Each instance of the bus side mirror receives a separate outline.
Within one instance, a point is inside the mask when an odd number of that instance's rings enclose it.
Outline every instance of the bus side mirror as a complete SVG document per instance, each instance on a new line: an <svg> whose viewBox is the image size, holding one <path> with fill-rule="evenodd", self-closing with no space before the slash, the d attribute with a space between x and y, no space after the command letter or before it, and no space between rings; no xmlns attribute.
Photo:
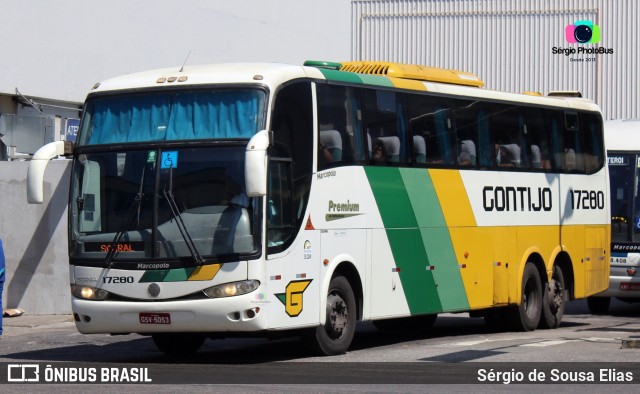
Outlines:
<svg viewBox="0 0 640 394"><path fill-rule="evenodd" d="M68 141L56 141L45 145L36 151L31 160L28 168L27 177L27 200L29 204L41 204L44 199L44 174L49 161L57 156L67 156L72 154L73 148L73 144Z"/></svg>
<svg viewBox="0 0 640 394"><path fill-rule="evenodd" d="M267 149L269 145L269 134L265 129L255 134L248 143L245 154L245 171L246 193L248 197L256 197L265 196L267 192Z"/></svg>

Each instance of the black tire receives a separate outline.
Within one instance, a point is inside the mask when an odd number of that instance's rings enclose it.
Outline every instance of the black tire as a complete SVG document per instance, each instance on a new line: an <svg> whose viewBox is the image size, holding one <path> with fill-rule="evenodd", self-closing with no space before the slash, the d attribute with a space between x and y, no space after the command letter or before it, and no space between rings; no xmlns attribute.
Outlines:
<svg viewBox="0 0 640 394"><path fill-rule="evenodd" d="M326 317L326 321L324 325L313 328L308 333L305 339L308 344L314 353L321 355L335 355L345 353L349 348L354 337L357 311L355 297L351 287L347 279L342 276L337 276L331 279L327 296Z"/></svg>
<svg viewBox="0 0 640 394"><path fill-rule="evenodd" d="M205 338L204 336L196 334L153 334L152 337L157 348L164 353L168 355L191 355L198 351L204 342Z"/></svg>
<svg viewBox="0 0 640 394"><path fill-rule="evenodd" d="M519 305L510 309L508 313L510 328L515 331L534 331L538 326L542 312L542 289L540 276L537 269L533 263L527 263L523 272L521 296L521 301Z"/></svg>
<svg viewBox="0 0 640 394"><path fill-rule="evenodd" d="M551 281L547 283L543 292L543 312L540 321L540 327L552 329L558 327L561 323L565 306L565 285L564 276L560 267L558 266L554 266Z"/></svg>
<svg viewBox="0 0 640 394"><path fill-rule="evenodd" d="M427 315L422 315L403 318L387 319L377 320L373 321L373 325L379 330L410 330L414 331L425 330L431 328L437 319L438 314L431 314Z"/></svg>
<svg viewBox="0 0 640 394"><path fill-rule="evenodd" d="M611 299L610 297L588 297L587 302L588 308L591 314L598 315L602 315L607 314L610 305Z"/></svg>

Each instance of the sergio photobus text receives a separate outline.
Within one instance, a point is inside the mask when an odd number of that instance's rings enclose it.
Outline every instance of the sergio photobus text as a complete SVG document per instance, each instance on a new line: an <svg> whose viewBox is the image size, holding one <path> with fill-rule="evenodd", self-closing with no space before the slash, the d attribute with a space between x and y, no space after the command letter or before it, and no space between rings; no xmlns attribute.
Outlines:
<svg viewBox="0 0 640 394"><path fill-rule="evenodd" d="M587 54L591 55L608 54L613 54L614 52L613 48L595 47L582 47L574 48L552 47L552 54L562 54L568 56L575 54Z"/></svg>

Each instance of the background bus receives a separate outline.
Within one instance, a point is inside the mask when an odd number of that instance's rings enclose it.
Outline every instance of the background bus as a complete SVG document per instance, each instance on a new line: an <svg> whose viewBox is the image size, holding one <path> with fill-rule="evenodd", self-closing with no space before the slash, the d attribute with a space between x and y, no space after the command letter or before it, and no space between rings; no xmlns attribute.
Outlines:
<svg viewBox="0 0 640 394"><path fill-rule="evenodd" d="M640 301L640 276L638 272L640 268L640 203L638 190L639 184L638 180L640 167L640 143L637 142L640 136L640 120L614 120L605 122L605 144L607 148L611 187L611 242L611 272L609 288L604 292L587 300L590 311L595 314L605 314L608 310L611 297L615 297L623 301L632 302Z"/></svg>
<svg viewBox="0 0 640 394"><path fill-rule="evenodd" d="M98 83L88 96L76 144L52 143L36 153L29 168L28 197L32 203L43 200L42 175L48 159L62 153L73 157L69 213L71 304L80 333L147 333L166 354L195 352L207 337L234 335L301 335L320 354L340 354L349 348L357 321L372 320L379 328L431 325L440 312L469 312L499 329L529 330L560 325L565 301L598 293L607 288L609 271L609 209L601 117L597 106L588 100L503 93L481 89L482 81L470 73L391 63L362 62L347 63L307 62L304 67L273 64L234 64L155 70Z"/></svg>

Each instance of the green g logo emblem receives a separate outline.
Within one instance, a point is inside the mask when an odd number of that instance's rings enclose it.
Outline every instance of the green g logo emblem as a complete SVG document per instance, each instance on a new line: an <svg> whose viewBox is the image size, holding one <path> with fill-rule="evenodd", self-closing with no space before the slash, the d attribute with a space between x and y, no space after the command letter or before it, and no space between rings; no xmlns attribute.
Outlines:
<svg viewBox="0 0 640 394"><path fill-rule="evenodd" d="M296 317L303 311L303 293L312 281L313 280L302 280L300 281L293 281L289 283L285 289L285 293L274 294L285 306L285 312L291 317Z"/></svg>

